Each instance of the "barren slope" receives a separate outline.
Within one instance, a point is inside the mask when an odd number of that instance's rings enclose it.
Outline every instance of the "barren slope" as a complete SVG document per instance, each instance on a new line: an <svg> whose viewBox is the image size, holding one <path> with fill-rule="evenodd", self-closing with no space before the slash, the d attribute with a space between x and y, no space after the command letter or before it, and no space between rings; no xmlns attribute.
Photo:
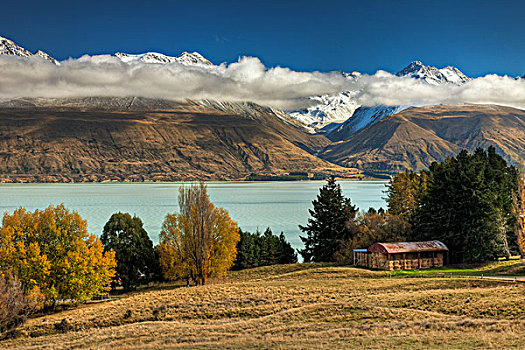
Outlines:
<svg viewBox="0 0 525 350"><path fill-rule="evenodd" d="M364 129L341 142L330 145L321 152L320 156L332 162L378 174L392 174L405 169L420 170L426 168L434 161L440 161L459 152L463 148L474 150L478 147L486 148L491 145L509 162L516 165L521 164L525 158L525 112L514 108L491 105L464 105L462 106L435 106L412 108L386 118L376 124Z"/></svg>
<svg viewBox="0 0 525 350"><path fill-rule="evenodd" d="M254 116L221 112L211 108L189 104L139 100L120 100L108 99L103 103L93 101L86 107L84 102L66 101L51 101L52 108L49 104L24 101L24 106L8 106L0 109L0 177L5 181L61 181L140 180L240 179L251 173L268 174L280 174L292 171L333 172L352 172L324 161L310 154L327 145L329 141L325 137L308 135L301 129L287 124L274 114L260 113Z"/></svg>

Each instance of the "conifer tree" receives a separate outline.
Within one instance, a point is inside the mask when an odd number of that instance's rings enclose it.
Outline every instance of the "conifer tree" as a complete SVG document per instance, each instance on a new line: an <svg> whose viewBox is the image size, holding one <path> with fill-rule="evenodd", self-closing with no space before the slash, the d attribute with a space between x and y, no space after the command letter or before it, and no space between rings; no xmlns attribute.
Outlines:
<svg viewBox="0 0 525 350"><path fill-rule="evenodd" d="M334 255L342 243L351 238L353 232L349 223L354 220L355 215L358 210L355 206L351 204L351 200L343 196L340 185L336 183L335 179L332 175L321 189L316 199L312 203L314 208L309 210L311 216L308 220L308 225L298 227L307 235L300 237L306 247L300 252L305 262L316 261L334 261Z"/></svg>
<svg viewBox="0 0 525 350"><path fill-rule="evenodd" d="M472 155L464 150L455 157L440 163L433 163L429 170L429 184L428 189L413 217L413 240L440 239L450 248L452 262L480 262L494 259L499 256L509 256L518 250L516 228L517 219L513 202L516 198L518 172L514 167L510 166L496 153L494 147L490 147L486 153L483 149L477 149Z"/></svg>
<svg viewBox="0 0 525 350"><path fill-rule="evenodd" d="M239 231L240 236L240 240L237 245L237 258L233 267L235 269L241 269L278 264L289 264L297 262L297 255L294 249L286 239L283 232L278 236L273 234L270 228L267 228L262 236L258 230L254 233Z"/></svg>

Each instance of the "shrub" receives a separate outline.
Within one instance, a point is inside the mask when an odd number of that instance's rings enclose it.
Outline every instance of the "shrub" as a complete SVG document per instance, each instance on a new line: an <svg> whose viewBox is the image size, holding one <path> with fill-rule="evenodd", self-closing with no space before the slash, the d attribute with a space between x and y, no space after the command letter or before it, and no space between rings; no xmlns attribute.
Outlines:
<svg viewBox="0 0 525 350"><path fill-rule="evenodd" d="M5 332L13 329L19 326L25 322L28 316L36 310L40 304L41 297L37 289L36 289L29 293L26 293L20 280L15 276L8 274L5 276L0 278L0 332Z"/></svg>

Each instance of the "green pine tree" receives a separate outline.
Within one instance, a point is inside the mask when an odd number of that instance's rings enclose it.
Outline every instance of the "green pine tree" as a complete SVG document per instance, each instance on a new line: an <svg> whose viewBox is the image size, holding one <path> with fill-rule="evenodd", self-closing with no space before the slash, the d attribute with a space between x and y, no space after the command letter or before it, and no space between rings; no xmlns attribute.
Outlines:
<svg viewBox="0 0 525 350"><path fill-rule="evenodd" d="M297 254L295 250L288 241L286 241L285 237L283 232L280 233L279 239L278 262L280 264L288 264L297 263Z"/></svg>
<svg viewBox="0 0 525 350"><path fill-rule="evenodd" d="M334 255L342 243L348 240L353 234L351 227L354 225L349 225L350 221L354 220L357 208L351 204L351 200L343 196L340 185L336 183L335 179L332 175L320 190L319 194L316 199L312 202L314 208L309 210L311 216L308 220L308 225L298 227L307 235L300 237L306 247L300 252L305 262L316 261L334 261Z"/></svg>
<svg viewBox="0 0 525 350"><path fill-rule="evenodd" d="M513 209L518 173L514 167L510 166L496 153L494 147L489 147L487 152L479 148L472 154L462 150L455 158L450 158L441 163L433 163L429 170L429 181L428 188L412 218L414 240L440 239L449 247L452 262L480 262L494 259L500 256L509 256L513 251L517 251L517 238L515 232L516 215Z"/></svg>
<svg viewBox="0 0 525 350"><path fill-rule="evenodd" d="M252 233L240 230L240 240L237 245L237 257L233 268L238 270L248 268L271 265L297 263L297 254L290 244L285 238L283 233L279 236L274 235L269 227L263 232L262 236L259 231Z"/></svg>

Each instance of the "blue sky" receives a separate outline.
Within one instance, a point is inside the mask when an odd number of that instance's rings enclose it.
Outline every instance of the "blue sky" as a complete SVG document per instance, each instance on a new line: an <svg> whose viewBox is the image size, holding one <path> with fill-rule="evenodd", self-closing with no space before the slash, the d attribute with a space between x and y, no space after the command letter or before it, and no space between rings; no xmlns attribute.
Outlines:
<svg viewBox="0 0 525 350"><path fill-rule="evenodd" d="M133 53L156 51L176 56L182 51L197 51L215 63L236 61L240 55L258 56L265 65L289 67L301 71L324 71L339 70L372 73L379 69L396 72L415 59L434 66L455 65L469 75L478 76L489 73L508 74L512 76L525 74L525 26L523 20L525 1L393 1L260 1L256 0L238 1L65 1L3 0L0 34L33 51L41 49L60 59L88 54L111 53L118 51Z"/></svg>

